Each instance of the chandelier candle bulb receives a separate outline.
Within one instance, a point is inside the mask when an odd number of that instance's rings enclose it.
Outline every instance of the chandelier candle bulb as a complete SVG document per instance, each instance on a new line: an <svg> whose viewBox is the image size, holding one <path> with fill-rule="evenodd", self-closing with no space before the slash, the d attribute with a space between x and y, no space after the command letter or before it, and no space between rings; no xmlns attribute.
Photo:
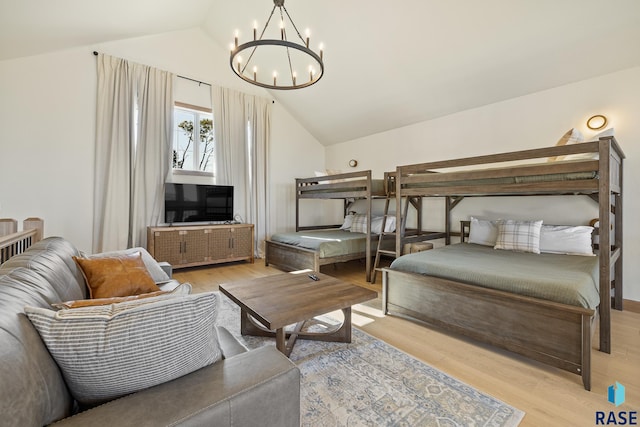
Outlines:
<svg viewBox="0 0 640 427"><path fill-rule="evenodd" d="M239 32L240 31L236 30L235 35L235 48L239 47L238 46L238 42Z"/></svg>
<svg viewBox="0 0 640 427"><path fill-rule="evenodd" d="M254 21L253 32L253 36L254 42L257 38L257 21Z"/></svg>
<svg viewBox="0 0 640 427"><path fill-rule="evenodd" d="M308 28L306 31L306 45L307 49L309 47L310 35L310 31Z"/></svg>
<svg viewBox="0 0 640 427"><path fill-rule="evenodd" d="M253 70L253 76L255 82L257 79L257 67L254 67Z"/></svg>

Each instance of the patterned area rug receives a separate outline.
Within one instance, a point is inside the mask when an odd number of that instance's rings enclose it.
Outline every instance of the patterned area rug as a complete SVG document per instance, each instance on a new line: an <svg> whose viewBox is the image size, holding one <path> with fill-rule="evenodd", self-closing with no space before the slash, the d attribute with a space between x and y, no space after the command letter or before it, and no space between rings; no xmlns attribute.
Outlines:
<svg viewBox="0 0 640 427"><path fill-rule="evenodd" d="M459 381L354 327L352 331L352 342L348 344L305 340L297 340L290 357L301 371L301 416L302 426L517 426L523 418L524 413ZM219 292L221 302L218 323L226 328L249 348L275 344L275 339L239 335L240 311L237 305ZM326 316L309 326L311 330L317 330L339 322Z"/></svg>

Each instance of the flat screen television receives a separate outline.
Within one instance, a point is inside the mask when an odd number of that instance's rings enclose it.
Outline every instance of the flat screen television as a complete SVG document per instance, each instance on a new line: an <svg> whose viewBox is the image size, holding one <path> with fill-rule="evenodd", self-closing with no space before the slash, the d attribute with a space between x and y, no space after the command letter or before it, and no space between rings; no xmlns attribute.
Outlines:
<svg viewBox="0 0 640 427"><path fill-rule="evenodd" d="M171 224L176 223L205 222L219 222L232 221L234 217L233 205L234 191L234 186L193 184L165 183L165 223Z"/></svg>

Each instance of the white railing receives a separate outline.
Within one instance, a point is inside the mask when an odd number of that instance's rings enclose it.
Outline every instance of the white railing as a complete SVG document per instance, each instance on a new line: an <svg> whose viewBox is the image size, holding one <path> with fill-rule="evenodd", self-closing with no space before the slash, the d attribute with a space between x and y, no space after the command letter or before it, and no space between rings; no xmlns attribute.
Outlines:
<svg viewBox="0 0 640 427"><path fill-rule="evenodd" d="M0 264L4 263L12 257L25 251L33 244L42 239L43 235L43 229L44 225L42 220L38 218L28 218L23 221L23 231L17 231L17 221L12 219L0 219Z"/></svg>

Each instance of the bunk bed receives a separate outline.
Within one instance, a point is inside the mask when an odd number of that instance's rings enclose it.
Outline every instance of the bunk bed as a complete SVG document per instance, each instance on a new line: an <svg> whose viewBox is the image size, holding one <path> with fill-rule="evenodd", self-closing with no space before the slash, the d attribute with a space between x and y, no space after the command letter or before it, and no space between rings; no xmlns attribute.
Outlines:
<svg viewBox="0 0 640 427"><path fill-rule="evenodd" d="M372 235L371 228L372 220L372 199L386 197L386 182L382 179L374 181L370 170L347 173L296 179L296 233L279 233L266 240L265 251L265 266L273 265L286 271L309 269L319 272L320 266L330 264L365 258L366 262L366 280L370 281L372 251L375 250L376 235ZM360 199L365 201L366 233L354 233L347 230L340 230L341 225L328 225L302 226L300 219L300 202L305 199L324 200L339 199L344 200L345 215L350 203ZM318 245L308 245L309 242L327 242L334 250L326 251Z"/></svg>
<svg viewBox="0 0 640 427"><path fill-rule="evenodd" d="M446 329L580 375L586 390L591 389L591 341L596 322L599 317L599 350L611 353L611 307L622 310L622 185L624 154L612 136L592 142L403 166L396 169L396 201L399 209L402 197L442 197L445 205L445 244L451 244L451 212L463 198L476 196L585 195L598 202L599 222L595 282L599 300L594 304L583 306L471 284L467 281L441 277L434 273L418 273L394 268L402 257L383 270L383 307L385 314L397 315ZM557 156L566 160L553 161Z"/></svg>

